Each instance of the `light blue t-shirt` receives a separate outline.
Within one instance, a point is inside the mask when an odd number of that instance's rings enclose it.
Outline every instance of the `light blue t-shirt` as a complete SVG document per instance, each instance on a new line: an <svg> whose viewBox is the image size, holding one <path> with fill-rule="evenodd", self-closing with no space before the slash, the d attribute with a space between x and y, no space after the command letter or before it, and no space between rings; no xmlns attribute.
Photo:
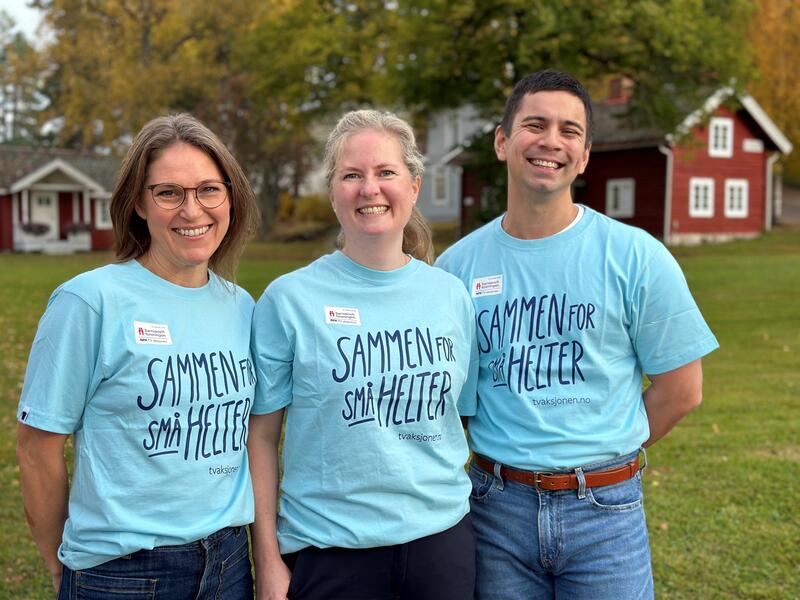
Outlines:
<svg viewBox="0 0 800 600"><path fill-rule="evenodd" d="M435 264L459 277L470 293L475 307L480 360L477 413L469 422L470 441L473 451L517 468L542 471L566 469L610 459L635 451L650 435L642 395L642 374L661 374L689 363L719 347L700 313L677 263L663 245L642 230L619 223L587 207L583 216L573 227L548 238L532 240L515 239L503 230L501 216L449 248Z"/></svg>
<svg viewBox="0 0 800 600"><path fill-rule="evenodd" d="M86 569L141 549L186 543L206 536L222 528L250 523L254 517L253 496L246 451L247 423L254 396L255 374L249 351L250 326L254 304L250 295L211 274L209 283L202 288L186 288L168 283L133 260L89 271L61 285L51 296L31 349L18 414L19 421L41 430L74 435L75 465L59 559L71 569Z"/></svg>
<svg viewBox="0 0 800 600"><path fill-rule="evenodd" d="M337 251L271 283L257 304L253 321L253 353L259 381L252 413L265 414L287 407L278 528L281 552L293 552L308 546L362 548L399 544L442 531L456 524L467 512L471 486L463 467L469 454L459 414L474 415L477 368L473 306L459 280L416 259L393 271L371 271Z"/></svg>

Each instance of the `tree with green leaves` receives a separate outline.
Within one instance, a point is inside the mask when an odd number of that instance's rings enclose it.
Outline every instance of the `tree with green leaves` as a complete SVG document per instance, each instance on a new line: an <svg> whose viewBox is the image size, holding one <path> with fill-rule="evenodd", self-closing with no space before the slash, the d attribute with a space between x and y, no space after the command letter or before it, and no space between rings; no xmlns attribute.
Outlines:
<svg viewBox="0 0 800 600"><path fill-rule="evenodd" d="M398 82L398 92L406 103L428 108L449 107L471 102L487 115L498 116L508 94L516 81L534 71L550 67L564 70L590 83L612 74L629 78L636 84L632 107L634 116L640 122L672 126L681 119L683 107L703 99L710 88L746 78L751 65L744 38L751 9L749 0L543 0L533 3L523 0L408 0L397 5L401 27L387 62Z"/></svg>
<svg viewBox="0 0 800 600"><path fill-rule="evenodd" d="M471 104L488 120L498 121L508 95L516 82L526 75L548 67L570 72L585 83L597 101L604 99L610 77L623 77L635 84L628 106L627 124L672 130L693 109L699 107L714 90L733 81L743 84L751 73L751 58L746 41L746 29L751 9L750 0L541 0L532 3L525 0L406 0L393 4L399 24L386 55L386 68L396 96L415 114ZM505 171L494 155L492 135L473 140L470 165L505 205Z"/></svg>
<svg viewBox="0 0 800 600"><path fill-rule="evenodd" d="M387 98L380 93L380 83L387 74L380 57L391 27L391 14L383 9L383 2L376 0L358 0L346 3L311 0L274 2L270 10L261 12L236 48L234 66L245 82L240 106L246 106L247 120L241 123L240 137L253 137L248 147L260 155L271 159L271 168L264 170L264 181L270 201L263 204L265 224L270 222L280 191L287 188L296 191L299 184L318 161L319 135L315 136L319 124L335 119L341 111L363 105L387 102Z"/></svg>

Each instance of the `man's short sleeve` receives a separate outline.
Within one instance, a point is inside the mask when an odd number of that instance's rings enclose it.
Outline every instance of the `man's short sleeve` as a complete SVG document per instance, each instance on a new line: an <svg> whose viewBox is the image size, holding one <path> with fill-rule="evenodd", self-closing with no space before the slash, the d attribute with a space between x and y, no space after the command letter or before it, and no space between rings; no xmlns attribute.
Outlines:
<svg viewBox="0 0 800 600"><path fill-rule="evenodd" d="M644 270L633 291L631 336L638 359L645 373L658 374L678 368L704 356L718 347L718 343L705 321L691 294L684 276L677 262L663 245L658 244L658 249Z"/></svg>

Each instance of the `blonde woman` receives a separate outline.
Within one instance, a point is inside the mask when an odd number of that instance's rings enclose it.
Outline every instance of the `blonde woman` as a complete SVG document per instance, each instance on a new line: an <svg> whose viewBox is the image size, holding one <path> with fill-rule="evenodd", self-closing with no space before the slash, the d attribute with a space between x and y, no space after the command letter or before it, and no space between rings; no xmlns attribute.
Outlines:
<svg viewBox="0 0 800 600"><path fill-rule="evenodd" d="M432 249L429 229L415 206L424 168L410 126L392 114L363 109L343 116L328 139L325 163L331 203L343 230L343 248L271 283L257 304L253 327L253 349L259 381L251 418L249 447L256 500L256 519L253 536L258 598L326 599L340 598L472 599L474 583L474 539L468 514L470 483L463 469L468 450L459 416L474 414L477 357L471 301L459 281L431 265ZM284 416L283 479L278 483L277 448Z"/></svg>

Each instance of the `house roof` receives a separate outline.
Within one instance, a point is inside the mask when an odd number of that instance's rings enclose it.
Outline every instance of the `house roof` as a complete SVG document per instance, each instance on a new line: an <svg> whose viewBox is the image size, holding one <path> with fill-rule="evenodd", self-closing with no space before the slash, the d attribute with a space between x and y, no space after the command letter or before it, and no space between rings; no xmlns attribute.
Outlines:
<svg viewBox="0 0 800 600"><path fill-rule="evenodd" d="M754 98L748 94L742 94L737 96L743 108L753 119L762 130L767 138L784 154L790 154L794 147ZM682 133L689 130L701 121L704 115L708 115L727 99L736 93L732 88L721 88L708 99L703 107L689 114L679 127L677 132Z"/></svg>
<svg viewBox="0 0 800 600"><path fill-rule="evenodd" d="M628 149L656 146L665 143L667 132L662 129L651 127L632 127L624 117L627 110L627 105L618 103L611 104L593 103L593 132L592 151L605 150Z"/></svg>
<svg viewBox="0 0 800 600"><path fill-rule="evenodd" d="M783 154L790 154L794 147L752 96L745 94L738 94L731 88L726 87L718 90L708 98L703 107L689 113L676 130L672 132L654 127L632 127L622 118L628 108L625 104L613 103L597 103L593 105L594 123L593 150L598 151L650 147L673 142L675 137L684 134L700 123L704 117L710 114L731 96L736 95L742 107L762 130L766 138Z"/></svg>
<svg viewBox="0 0 800 600"><path fill-rule="evenodd" d="M91 182L93 188L98 186L107 192L113 190L120 162L116 157L99 155L76 150L0 145L0 192L9 190L17 184L22 183L33 174L39 172L43 175L53 171L48 166L61 167L65 170L82 175L81 180Z"/></svg>

